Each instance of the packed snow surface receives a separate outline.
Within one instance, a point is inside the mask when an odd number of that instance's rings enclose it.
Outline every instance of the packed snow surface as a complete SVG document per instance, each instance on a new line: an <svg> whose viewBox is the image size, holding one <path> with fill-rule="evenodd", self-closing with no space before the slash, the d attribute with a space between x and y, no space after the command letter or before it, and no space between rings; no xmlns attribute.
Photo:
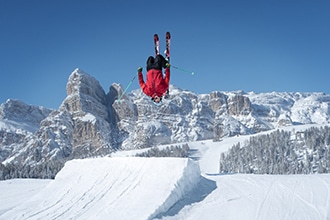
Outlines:
<svg viewBox="0 0 330 220"><path fill-rule="evenodd" d="M232 220L241 219L245 219L256 220L254 219L266 220L277 219L275 220L312 219L330 219L330 175L250 175L236 174L238 175L211 176L208 178L217 182L217 189L203 200L203 202L194 204L186 207L173 219L192 219L196 220L203 219L228 219Z"/></svg>
<svg viewBox="0 0 330 220"><path fill-rule="evenodd" d="M14 180L0 181L0 219L197 219L254 219L330 219L330 175L248 175L240 174L218 175L220 153L226 151L234 144L245 141L251 136L224 138L221 142L203 141L189 143L193 153L190 158L142 158L132 157L135 151L115 153L110 157L68 161L65 166L58 174L54 180ZM307 128L307 126L296 126L285 128L298 130Z"/></svg>
<svg viewBox="0 0 330 220"><path fill-rule="evenodd" d="M95 159L75 160L68 162L65 166L53 181L31 199L7 211L0 216L3 219L106 219L110 217L113 219L144 219L153 218L162 215L172 208L178 201L197 186L201 178L197 163L189 159L173 158L126 158L101 158ZM160 175L166 170L171 170L164 175Z"/></svg>

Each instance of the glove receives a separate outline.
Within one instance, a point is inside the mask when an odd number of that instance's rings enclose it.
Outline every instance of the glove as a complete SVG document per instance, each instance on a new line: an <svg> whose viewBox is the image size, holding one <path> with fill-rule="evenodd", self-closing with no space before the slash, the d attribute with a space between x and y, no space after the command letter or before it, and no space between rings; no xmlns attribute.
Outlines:
<svg viewBox="0 0 330 220"><path fill-rule="evenodd" d="M169 68L171 66L170 63L166 63L166 68Z"/></svg>
<svg viewBox="0 0 330 220"><path fill-rule="evenodd" d="M138 67L137 71L140 72L142 72L143 68L142 67Z"/></svg>

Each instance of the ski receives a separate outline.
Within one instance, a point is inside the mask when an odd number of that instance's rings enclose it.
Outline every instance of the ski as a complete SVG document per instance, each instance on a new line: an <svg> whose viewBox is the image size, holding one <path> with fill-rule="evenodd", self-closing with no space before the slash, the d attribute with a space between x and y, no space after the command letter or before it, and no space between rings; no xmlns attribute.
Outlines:
<svg viewBox="0 0 330 220"><path fill-rule="evenodd" d="M171 36L170 32L166 32L166 43L165 56L168 63L170 62L170 46ZM165 99L168 99L169 97L169 88L168 88L165 95L164 96Z"/></svg>
<svg viewBox="0 0 330 220"><path fill-rule="evenodd" d="M166 59L169 63L170 61L170 46L171 36L170 32L166 32L166 49L165 51Z"/></svg>
<svg viewBox="0 0 330 220"><path fill-rule="evenodd" d="M159 48L160 50L159 43L159 39L158 34L154 34L154 43L155 51L155 55L159 55Z"/></svg>

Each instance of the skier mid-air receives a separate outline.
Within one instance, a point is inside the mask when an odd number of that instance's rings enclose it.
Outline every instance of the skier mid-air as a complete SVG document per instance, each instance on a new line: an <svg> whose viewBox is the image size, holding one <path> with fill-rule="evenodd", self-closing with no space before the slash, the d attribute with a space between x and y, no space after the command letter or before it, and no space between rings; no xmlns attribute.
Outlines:
<svg viewBox="0 0 330 220"><path fill-rule="evenodd" d="M191 73L191 75L195 75L193 71L186 70L172 65L170 65L170 45L171 37L170 32L166 32L166 48L165 53L166 57L164 58L159 52L159 38L157 34L154 35L155 57L149 56L146 63L147 74L146 75L146 81L144 81L142 71L142 67L138 67L138 74L134 75L134 76L131 80L128 85L122 93L120 97L118 98L117 103L121 103L120 102L130 86L138 75L140 86L143 92L152 99L153 103L157 105L162 105L162 98L168 98L169 96L170 67L177 69L184 72ZM166 69L163 75L163 69Z"/></svg>
<svg viewBox="0 0 330 220"><path fill-rule="evenodd" d="M167 98L169 89L170 73L170 66L169 62L170 54L170 34L168 31L166 34L166 50L165 52L166 56L166 60L163 56L159 54L159 39L157 34L154 35L155 50L156 56L154 57L152 56L148 57L146 64L147 73L146 76L146 81L144 81L142 71L142 67L139 67L138 70L139 83L142 90L146 95L151 97L152 101L156 104L162 104L162 97ZM162 71L163 67L165 70L165 77Z"/></svg>
<svg viewBox="0 0 330 220"><path fill-rule="evenodd" d="M138 71L139 83L142 90L146 95L151 97L152 101L156 104L162 103L161 102L163 97L166 97L168 92L169 87L170 75L170 66L168 62L162 55L158 55L154 58L155 57L151 56L147 59L146 66L147 71L146 78L146 82L144 82L142 71L141 67L138 68ZM165 75L164 77L162 71L163 67L165 70Z"/></svg>

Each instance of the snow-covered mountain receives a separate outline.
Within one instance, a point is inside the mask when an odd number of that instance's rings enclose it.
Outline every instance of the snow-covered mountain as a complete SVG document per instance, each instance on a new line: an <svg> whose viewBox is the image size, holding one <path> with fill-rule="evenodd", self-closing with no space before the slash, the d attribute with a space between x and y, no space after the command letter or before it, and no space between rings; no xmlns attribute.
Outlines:
<svg viewBox="0 0 330 220"><path fill-rule="evenodd" d="M51 110L41 107L33 106L25 104L22 101L9 99L6 102L0 105L0 160L1 162L11 157L15 153L20 151L24 151L24 147L28 145L32 138L33 134L39 130L40 126L40 122L48 116Z"/></svg>
<svg viewBox="0 0 330 220"><path fill-rule="evenodd" d="M67 96L57 111L28 105L16 100L9 100L0 106L0 178L21 177L35 177L52 178L62 167L65 161L73 159L107 155L120 149L128 150L138 148L143 148L165 144L212 139L216 141L228 136L234 136L238 134L252 134L284 126L302 124L321 124L330 122L330 95L321 93L265 93L257 94L252 92L246 93L242 91L232 92L223 92L215 91L208 94L198 94L180 89L174 86L170 86L170 98L164 101L163 105L159 107L152 104L150 100L139 90L126 94L120 102L116 101L124 89L118 84L111 85L107 94L95 78L79 69L72 72L67 83Z"/></svg>

